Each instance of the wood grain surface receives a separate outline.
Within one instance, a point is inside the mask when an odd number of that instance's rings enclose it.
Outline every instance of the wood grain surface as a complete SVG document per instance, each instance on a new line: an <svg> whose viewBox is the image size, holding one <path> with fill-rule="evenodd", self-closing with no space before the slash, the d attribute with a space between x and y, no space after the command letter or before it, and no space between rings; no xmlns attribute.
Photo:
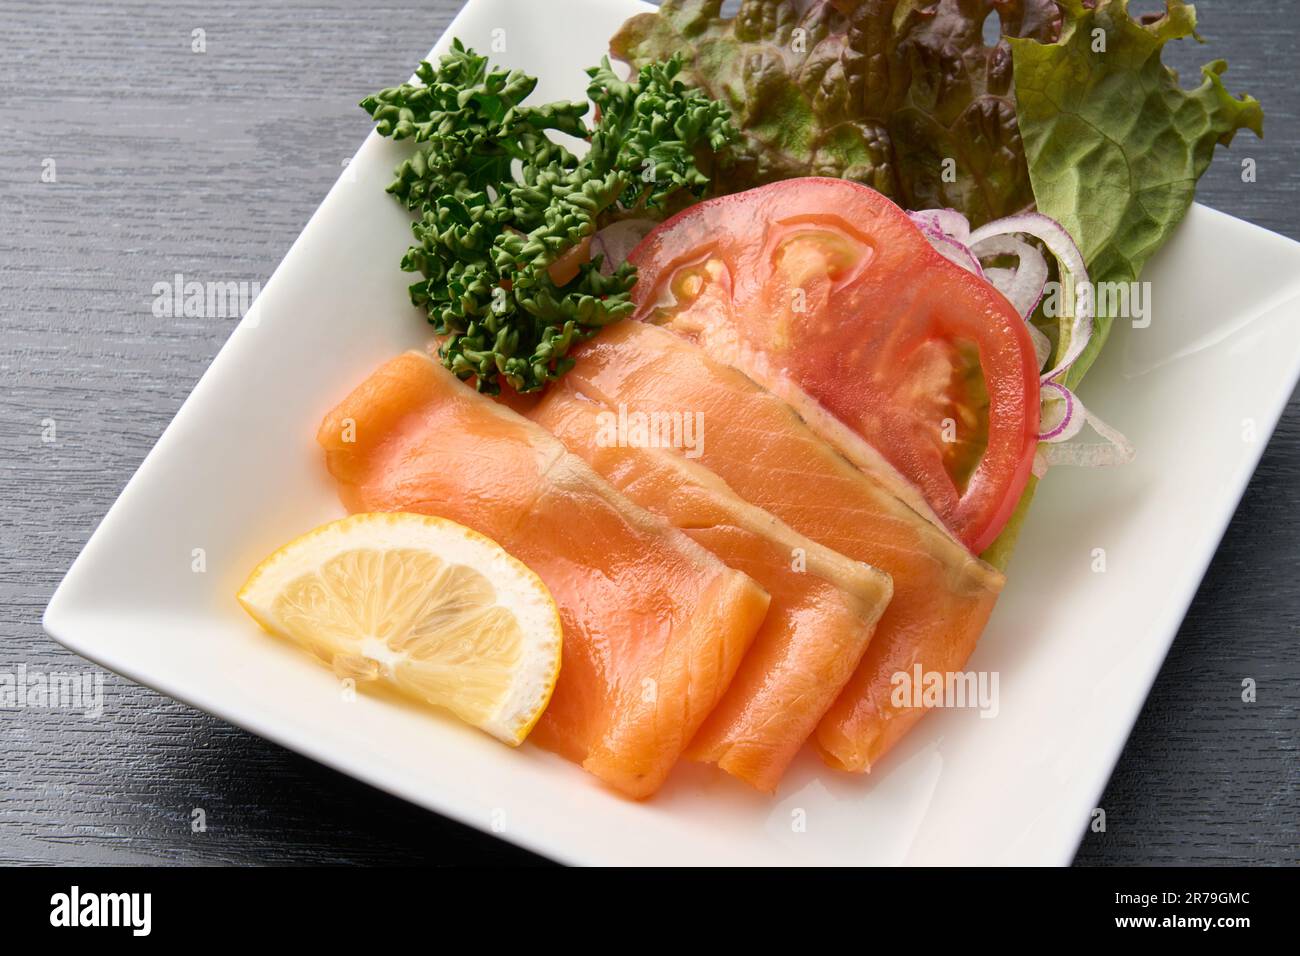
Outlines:
<svg viewBox="0 0 1300 956"><path fill-rule="evenodd" d="M457 0L402 2L47 3L0 0L0 672L90 669L41 630L41 612L62 575L234 327L234 319L159 319L151 311L153 285L179 272L206 279L265 282L370 127L356 103L362 95L406 77L459 7ZM0 863L455 863L542 862L528 853L403 803L190 708L108 674L103 718L57 709L0 710ZM1284 863L1297 858L1297 707L1300 689L1300 412L1294 396L1193 605L1102 800L1108 829L1085 836L1076 861L1083 864ZM1201 27L1211 46L1182 45L1173 58L1189 79L1208 57L1228 58L1230 88L1252 92L1266 106L1266 140L1246 136L1206 174L1200 200L1293 238L1300 238L1300 120L1293 71L1300 52L1300 21L1284 0L1200 0ZM1245 155L1258 160L1257 183L1241 183L1238 162ZM1244 676L1258 681L1257 703L1239 699ZM193 809L204 809L207 832L191 832ZM202 30L207 52L192 52L194 30ZM52 160L56 181L41 181Z"/></svg>

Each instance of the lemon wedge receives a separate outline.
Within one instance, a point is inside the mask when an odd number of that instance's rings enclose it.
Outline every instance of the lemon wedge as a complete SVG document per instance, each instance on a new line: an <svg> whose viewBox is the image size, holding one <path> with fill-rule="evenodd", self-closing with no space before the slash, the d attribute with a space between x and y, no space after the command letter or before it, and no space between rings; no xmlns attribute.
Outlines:
<svg viewBox="0 0 1300 956"><path fill-rule="evenodd" d="M446 710L511 745L521 744L544 710L556 684L561 658L561 624L552 596L537 575L487 537L447 519L409 513L365 513L328 523L286 544L258 565L236 596L243 607L265 630L300 645L340 676L362 683L383 682L411 697Z"/></svg>

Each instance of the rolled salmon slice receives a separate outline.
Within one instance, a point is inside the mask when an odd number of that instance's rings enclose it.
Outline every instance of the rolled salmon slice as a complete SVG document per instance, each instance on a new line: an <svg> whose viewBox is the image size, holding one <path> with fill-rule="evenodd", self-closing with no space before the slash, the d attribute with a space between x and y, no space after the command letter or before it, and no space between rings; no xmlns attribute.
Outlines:
<svg viewBox="0 0 1300 956"><path fill-rule="evenodd" d="M926 711L906 697L894 700L895 675L911 675L918 663L924 672L954 673L966 665L1004 582L1003 576L898 497L884 480L862 471L816 434L792 408L736 369L714 360L681 336L644 323L624 321L571 353L577 364L565 377L569 385L609 407L633 411L703 415L704 435L699 462L716 473L741 497L776 516L796 531L841 554L884 570L893 581L893 596L857 669L817 729L813 740L830 766L863 772L884 755Z"/></svg>
<svg viewBox="0 0 1300 956"><path fill-rule="evenodd" d="M689 457L706 438L699 419L688 415L637 422L628 430L627 416L586 396L564 379L553 386L528 416L551 432L632 501L660 515L733 568L749 575L771 594L771 603L765 620L731 684L686 751L686 757L712 763L764 792L774 792L785 770L852 675L890 598L890 578L876 569L819 545L737 495L720 477Z"/></svg>
<svg viewBox="0 0 1300 956"><path fill-rule="evenodd" d="M664 521L632 503L540 426L475 392L423 353L409 352L386 363L323 419L317 438L345 505L351 511L404 511L445 516L491 537L538 574L557 601L564 632L561 669L553 698L529 739L576 762L613 787L637 799L654 793L727 689L765 616L770 596L748 576L733 569Z"/></svg>

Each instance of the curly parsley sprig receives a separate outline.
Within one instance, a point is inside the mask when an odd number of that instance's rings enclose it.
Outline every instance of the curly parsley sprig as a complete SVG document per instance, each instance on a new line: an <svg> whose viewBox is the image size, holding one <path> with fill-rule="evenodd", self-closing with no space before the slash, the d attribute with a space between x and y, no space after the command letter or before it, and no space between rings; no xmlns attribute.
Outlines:
<svg viewBox="0 0 1300 956"><path fill-rule="evenodd" d="M590 104L576 101L524 106L537 81L521 72L496 68L457 40L435 67L423 61L415 73L419 82L381 91L361 101L381 135L414 141L417 151L399 165L388 191L419 216L401 268L424 276L409 288L414 303L425 308L441 342L442 362L462 379L474 378L480 391L498 393L502 379L519 392L537 391L573 365L567 354L572 346L631 313L635 269L625 262L606 275L599 256L581 265L574 276L557 285L550 267L608 222L629 215L658 217L707 193L713 159L739 137L727 108L676 78L682 66L677 57L647 65L630 81L619 80L607 59L589 72L588 96L598 109L598 121L589 129L584 119ZM552 132L588 139L591 148L580 158L551 136Z"/></svg>

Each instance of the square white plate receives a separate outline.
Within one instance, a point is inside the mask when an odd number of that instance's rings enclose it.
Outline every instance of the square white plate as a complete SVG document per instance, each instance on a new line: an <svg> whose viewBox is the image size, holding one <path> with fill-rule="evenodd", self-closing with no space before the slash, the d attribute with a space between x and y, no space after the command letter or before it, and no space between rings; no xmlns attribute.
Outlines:
<svg viewBox="0 0 1300 956"><path fill-rule="evenodd" d="M1056 469L1041 488L1010 571L1008 586L970 667L1000 674L1000 713L983 720L975 710L935 712L868 778L832 773L806 754L795 764L775 799L763 798L711 768L681 766L661 795L641 805L614 796L571 764L530 746L512 751L450 719L368 696L345 703L334 677L292 648L260 633L232 597L253 564L288 539L341 513L312 436L322 414L380 362L427 339L426 321L409 304L398 262L409 240L408 215L383 191L404 148L371 134L69 572L44 616L45 627L61 643L96 662L385 790L561 861L596 864L1068 863L1216 545L1300 372L1300 245L1198 205L1148 270L1156 304L1150 328L1119 327L1083 392L1084 401L1135 441L1139 459L1129 467L1104 471ZM562 18L549 3L472 0L436 49L458 36L485 53L501 28L507 47L492 58L540 77L538 101L582 96L585 66L598 62L620 22L646 7L634 0L567 0ZM204 549L206 572L193 571L197 548ZM1105 572L1093 571L1097 548L1105 550Z"/></svg>

